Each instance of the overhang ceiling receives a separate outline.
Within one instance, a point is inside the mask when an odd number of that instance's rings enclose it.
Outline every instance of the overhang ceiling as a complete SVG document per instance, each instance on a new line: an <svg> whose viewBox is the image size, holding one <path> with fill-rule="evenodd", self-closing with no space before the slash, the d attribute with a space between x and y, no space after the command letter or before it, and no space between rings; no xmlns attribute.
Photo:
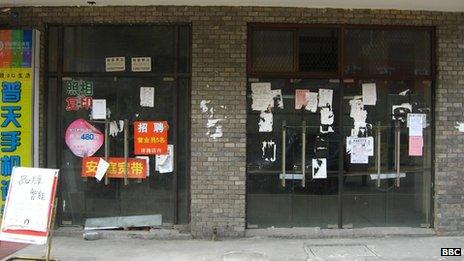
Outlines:
<svg viewBox="0 0 464 261"><path fill-rule="evenodd" d="M141 5L178 5L201 6L260 6L283 7L302 7L325 8L337 8L354 9L358 8L365 9L390 9L413 10L426 10L441 11L464 12L464 0L0 0L0 7L35 6L89 6L89 1L95 2L94 6Z"/></svg>

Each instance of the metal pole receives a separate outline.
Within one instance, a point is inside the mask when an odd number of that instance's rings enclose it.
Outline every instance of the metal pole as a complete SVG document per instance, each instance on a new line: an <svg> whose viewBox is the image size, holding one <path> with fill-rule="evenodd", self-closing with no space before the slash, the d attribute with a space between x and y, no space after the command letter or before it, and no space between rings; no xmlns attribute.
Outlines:
<svg viewBox="0 0 464 261"><path fill-rule="evenodd" d="M304 121L302 121L302 160L301 158L302 164L302 187L306 187L305 186L306 177L305 179L306 166L305 158L306 156L306 122Z"/></svg>
<svg viewBox="0 0 464 261"><path fill-rule="evenodd" d="M109 123L108 119L105 119L105 161L109 162L109 152L110 148L109 133ZM105 176L105 185L108 185L109 183L108 174L106 171Z"/></svg>
<svg viewBox="0 0 464 261"><path fill-rule="evenodd" d="M286 121L283 121L282 126L282 172L281 183L282 187L285 187L286 183L285 181L286 171Z"/></svg>
<svg viewBox="0 0 464 261"><path fill-rule="evenodd" d="M49 261L50 259L51 252L52 240L54 225L56 218L57 200L55 197L53 209L52 216L49 226L49 234L47 240L47 250L45 258L46 261Z"/></svg>
<svg viewBox="0 0 464 261"><path fill-rule="evenodd" d="M129 149L128 138L129 133L128 128L128 119L124 119L124 125L123 123L124 133L124 185L128 185L128 165L127 167L128 161L128 153Z"/></svg>

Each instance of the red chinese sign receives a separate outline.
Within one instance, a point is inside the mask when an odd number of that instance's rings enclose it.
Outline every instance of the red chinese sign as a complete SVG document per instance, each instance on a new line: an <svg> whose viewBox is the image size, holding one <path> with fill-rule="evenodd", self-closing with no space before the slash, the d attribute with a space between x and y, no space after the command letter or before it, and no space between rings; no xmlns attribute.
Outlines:
<svg viewBox="0 0 464 261"><path fill-rule="evenodd" d="M127 163L127 177L130 178L145 179L147 176L147 167L145 159L132 158L128 158ZM109 167L106 174L110 178L124 178L125 174L125 163L123 157L110 157L109 160ZM98 164L100 157L84 157L82 163L82 168L81 177L94 177L96 173Z"/></svg>
<svg viewBox="0 0 464 261"><path fill-rule="evenodd" d="M134 124L134 155L160 155L167 154L168 132L169 127L167 121L135 121Z"/></svg>

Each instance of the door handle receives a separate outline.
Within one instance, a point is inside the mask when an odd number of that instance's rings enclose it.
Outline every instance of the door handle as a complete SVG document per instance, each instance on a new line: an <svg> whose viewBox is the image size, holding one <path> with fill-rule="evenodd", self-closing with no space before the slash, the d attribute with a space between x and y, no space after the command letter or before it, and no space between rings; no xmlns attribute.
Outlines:
<svg viewBox="0 0 464 261"><path fill-rule="evenodd" d="M377 181L377 187L380 187L380 183L381 161L381 125L379 121L377 124L377 142L376 146L377 152L377 176L378 174Z"/></svg>
<svg viewBox="0 0 464 261"><path fill-rule="evenodd" d="M282 187L285 187L286 165L286 121L283 121L282 124L282 164L282 170L281 183Z"/></svg>
<svg viewBox="0 0 464 261"><path fill-rule="evenodd" d="M397 170L396 185L398 187L400 187L400 149L401 139L400 134L401 136L401 131L400 122L396 120L395 125L396 142L395 146L396 158L396 172Z"/></svg>
<svg viewBox="0 0 464 261"><path fill-rule="evenodd" d="M129 136L128 123L128 119L124 119L124 126L123 124L124 132L124 173L124 185L128 185L128 165L127 167L128 161L129 147L128 140Z"/></svg>
<svg viewBox="0 0 464 261"><path fill-rule="evenodd" d="M306 179L305 176L306 166L305 162L306 152L306 122L304 121L302 121L302 157L301 162L302 170L302 187L305 187L305 183Z"/></svg>

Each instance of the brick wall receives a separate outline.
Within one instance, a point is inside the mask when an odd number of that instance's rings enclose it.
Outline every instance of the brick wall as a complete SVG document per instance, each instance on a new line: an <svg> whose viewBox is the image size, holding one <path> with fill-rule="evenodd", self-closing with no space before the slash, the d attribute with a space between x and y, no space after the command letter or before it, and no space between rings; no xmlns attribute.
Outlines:
<svg viewBox="0 0 464 261"><path fill-rule="evenodd" d="M464 91L464 14L424 11L319 9L256 7L183 7L165 6L131 7L28 7L11 9L19 15L15 18L0 13L0 24L11 26L34 27L43 31L45 23L57 23L70 24L188 22L192 24L192 97L191 166L191 226L193 235L210 237L215 227L220 235L235 236L243 235L245 224L246 98L246 22L301 23L332 23L437 26L438 50L436 93L435 204L435 228L439 234L464 234L464 134L455 130L456 121L464 121L463 97ZM223 137L215 139L205 136L208 115L202 112L199 106L203 99L216 109L214 117L219 119L223 129ZM44 82L42 77L41 84L41 108L44 108ZM44 156L44 142L42 133L41 151ZM44 116L40 122L44 127Z"/></svg>

